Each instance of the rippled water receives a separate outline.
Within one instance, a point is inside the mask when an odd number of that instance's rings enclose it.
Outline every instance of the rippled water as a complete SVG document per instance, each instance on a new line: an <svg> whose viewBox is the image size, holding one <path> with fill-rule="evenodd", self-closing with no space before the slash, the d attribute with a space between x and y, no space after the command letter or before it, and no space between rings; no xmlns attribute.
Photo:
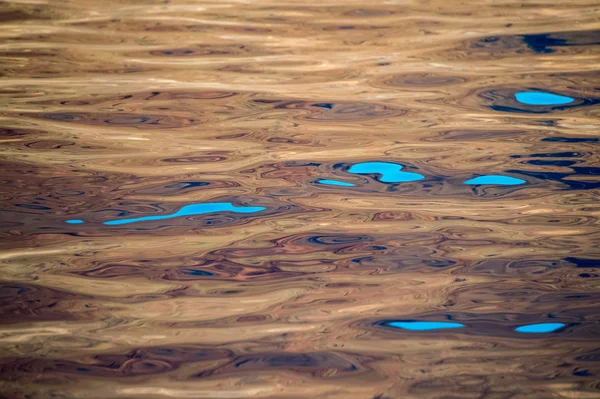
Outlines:
<svg viewBox="0 0 600 399"><path fill-rule="evenodd" d="M0 398L146 398L591 399L600 397L599 173L597 148L600 128L600 4L592 1L499 1L333 0L291 2L268 0L190 1L9 0L1 5L0 117L2 122L2 207L0 255Z"/></svg>

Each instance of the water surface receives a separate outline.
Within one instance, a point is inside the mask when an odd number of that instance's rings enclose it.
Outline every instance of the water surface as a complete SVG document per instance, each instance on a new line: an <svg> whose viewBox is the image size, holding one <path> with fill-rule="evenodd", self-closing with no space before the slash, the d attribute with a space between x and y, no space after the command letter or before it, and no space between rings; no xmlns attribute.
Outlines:
<svg viewBox="0 0 600 399"><path fill-rule="evenodd" d="M175 212L170 214L151 216L145 216L134 218L110 220L103 223L106 225L119 225L140 222L149 221L162 220L180 217L222 212L247 213L253 213L262 211L266 209L265 207L238 207L230 203L224 202L220 202L216 203L206 203L187 205L184 206Z"/></svg>
<svg viewBox="0 0 600 399"><path fill-rule="evenodd" d="M600 368L599 337L598 133L600 129L600 38L598 1L551 1L485 0L475 2L394 0L253 1L161 0L9 0L0 5L0 114L2 126L0 249L0 398L14 399L326 398L331 399L590 399L598 397Z"/></svg>
<svg viewBox="0 0 600 399"><path fill-rule="evenodd" d="M438 322L416 321L393 321L386 324L391 327L403 329L413 331L426 331L430 330L451 329L463 328L465 326L461 323L445 322Z"/></svg>
<svg viewBox="0 0 600 399"><path fill-rule="evenodd" d="M574 100L573 98L556 94L543 92L519 92L515 94L515 98L520 102L525 104L534 105L556 105L567 104L573 102Z"/></svg>
<svg viewBox="0 0 600 399"><path fill-rule="evenodd" d="M391 183L410 182L423 179L423 175L416 173L401 171L403 166L398 164L387 162L365 162L352 165L348 170L348 172L358 174L369 174L380 175L379 181L387 183Z"/></svg>
<svg viewBox="0 0 600 399"><path fill-rule="evenodd" d="M318 182L320 184L337 186L348 187L354 187L355 185L356 184L341 181L326 179L319 179Z"/></svg>
<svg viewBox="0 0 600 399"><path fill-rule="evenodd" d="M565 323L541 323L537 324L533 324L522 326L516 327L515 331L523 333L548 333L553 332L565 327Z"/></svg>
<svg viewBox="0 0 600 399"><path fill-rule="evenodd" d="M479 176L475 178L465 181L465 184L470 185L518 185L523 184L526 182L525 180L509 176L499 175L486 175L482 176Z"/></svg>

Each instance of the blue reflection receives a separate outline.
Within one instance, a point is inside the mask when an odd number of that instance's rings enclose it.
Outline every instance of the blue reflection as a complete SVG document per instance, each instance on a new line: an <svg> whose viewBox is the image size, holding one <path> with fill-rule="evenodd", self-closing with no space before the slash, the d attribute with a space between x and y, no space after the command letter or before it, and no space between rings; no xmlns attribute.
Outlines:
<svg viewBox="0 0 600 399"><path fill-rule="evenodd" d="M525 333L547 333L552 332L565 327L565 323L541 323L539 324L534 324L517 327L514 331Z"/></svg>
<svg viewBox="0 0 600 399"><path fill-rule="evenodd" d="M79 219L69 219L71 220L66 220L66 223L71 224L80 224L84 223L84 221Z"/></svg>
<svg viewBox="0 0 600 399"><path fill-rule="evenodd" d="M378 174L382 175L380 181L388 183L394 182L409 182L424 179L423 175L417 173L405 172L401 171L403 165L385 162L367 162L353 165L348 171L351 173L362 174Z"/></svg>
<svg viewBox="0 0 600 399"><path fill-rule="evenodd" d="M340 181L324 179L320 179L317 181L319 184L330 185L334 185L338 186L351 187L355 186L355 184Z"/></svg>
<svg viewBox="0 0 600 399"><path fill-rule="evenodd" d="M558 105L571 103L575 100L570 97L558 95L550 93L540 92L519 92L515 94L516 100L522 103L530 105Z"/></svg>
<svg viewBox="0 0 600 399"><path fill-rule="evenodd" d="M212 276L215 274L204 270L190 269L185 269L184 268L183 273L186 274L194 276Z"/></svg>
<svg viewBox="0 0 600 399"><path fill-rule="evenodd" d="M449 329L462 328L465 326L461 323L449 322L438 322L416 321L395 321L385 324L391 327L399 328L407 330L416 331L421 331L441 329Z"/></svg>
<svg viewBox="0 0 600 399"><path fill-rule="evenodd" d="M262 211L267 208L259 206L253 207L235 207L231 202L224 202L222 203L210 203L186 205L176 212L172 214L152 216L148 216L136 218L115 220L104 222L105 225L118 225L146 221L170 219L175 217L195 215L226 211L238 213L250 213Z"/></svg>
<svg viewBox="0 0 600 399"><path fill-rule="evenodd" d="M494 185L517 185L525 183L527 181L509 176L495 175L485 175L465 181L465 184L472 185L481 185L485 184Z"/></svg>

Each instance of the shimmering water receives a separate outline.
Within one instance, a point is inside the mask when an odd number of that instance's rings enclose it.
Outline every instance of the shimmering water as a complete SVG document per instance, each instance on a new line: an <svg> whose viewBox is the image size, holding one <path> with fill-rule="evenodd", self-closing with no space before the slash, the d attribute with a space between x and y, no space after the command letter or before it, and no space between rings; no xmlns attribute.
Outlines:
<svg viewBox="0 0 600 399"><path fill-rule="evenodd" d="M565 327L565 323L542 323L538 324L534 324L517 327L514 331L525 333L548 333L553 332L562 328Z"/></svg>
<svg viewBox="0 0 600 399"><path fill-rule="evenodd" d="M519 92L515 94L516 100L522 103L532 105L552 105L567 104L573 102L574 100L573 98L550 93L540 92Z"/></svg>
<svg viewBox="0 0 600 399"><path fill-rule="evenodd" d="M524 184L526 181L522 179L515 178L510 176L496 175L484 175L486 176L481 176L465 181L465 184L470 185L515 185Z"/></svg>
<svg viewBox="0 0 600 399"><path fill-rule="evenodd" d="M445 322L437 322L415 321L393 321L386 324L387 326L397 328L409 330L414 331L422 331L444 329L462 328L465 326L461 323Z"/></svg>
<svg viewBox="0 0 600 399"><path fill-rule="evenodd" d="M126 219L117 219L104 222L105 225L119 225L139 222L161 220L187 216L199 215L226 212L241 213L253 213L263 211L267 208L261 206L257 207L237 207L229 202L225 202L221 203L209 203L186 205L172 214L164 214L153 216L148 216Z"/></svg>
<svg viewBox="0 0 600 399"><path fill-rule="evenodd" d="M367 162L354 165L347 172L358 174L373 174L380 175L380 181L386 183L396 183L420 180L424 178L422 174L401 171L402 165L386 162Z"/></svg>
<svg viewBox="0 0 600 399"><path fill-rule="evenodd" d="M351 183L335 180L324 179L320 179L319 178L318 183L328 185L341 186L348 187L352 187L356 185Z"/></svg>
<svg viewBox="0 0 600 399"><path fill-rule="evenodd" d="M592 399L600 396L599 237L600 27L597 1L510 1L322 0L317 2L166 0L96 1L10 0L0 5L1 36L2 205L0 255L0 399L356 398L361 399Z"/></svg>

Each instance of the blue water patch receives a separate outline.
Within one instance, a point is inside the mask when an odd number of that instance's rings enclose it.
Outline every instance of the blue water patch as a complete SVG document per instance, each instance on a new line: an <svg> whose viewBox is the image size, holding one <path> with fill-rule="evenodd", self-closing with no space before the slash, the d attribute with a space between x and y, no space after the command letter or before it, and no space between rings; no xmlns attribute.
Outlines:
<svg viewBox="0 0 600 399"><path fill-rule="evenodd" d="M573 102L574 100L573 98L565 96L542 92L519 92L515 94L516 100L522 103L530 105L558 105L567 104Z"/></svg>
<svg viewBox="0 0 600 399"><path fill-rule="evenodd" d="M565 323L541 323L539 324L534 324L517 327L514 331L525 333L547 333L552 332L565 327Z"/></svg>
<svg viewBox="0 0 600 399"><path fill-rule="evenodd" d="M356 185L354 184L340 181L324 179L319 179L317 182L320 184L328 185L332 185L348 187L353 187Z"/></svg>
<svg viewBox="0 0 600 399"><path fill-rule="evenodd" d="M575 264L577 268L600 268L600 259L594 258L583 258L571 257L567 257L562 259L566 261Z"/></svg>
<svg viewBox="0 0 600 399"><path fill-rule="evenodd" d="M207 271L195 269L185 269L184 268L183 273L186 274L194 276L212 276L215 274Z"/></svg>
<svg viewBox="0 0 600 399"><path fill-rule="evenodd" d="M596 278L600 276L598 274L582 273L578 275L580 276L578 277L585 278Z"/></svg>
<svg viewBox="0 0 600 399"><path fill-rule="evenodd" d="M465 184L472 185L481 185L485 184L492 185L517 185L522 184L527 182L524 180L508 176L496 175L484 175L486 176L481 176L465 181Z"/></svg>
<svg viewBox="0 0 600 399"><path fill-rule="evenodd" d="M423 175L417 173L405 172L401 171L403 165L385 162L366 162L353 165L348 171L351 173L360 174L379 174L382 176L380 181L388 183L407 182L424 179Z"/></svg>
<svg viewBox="0 0 600 399"><path fill-rule="evenodd" d="M80 224L84 223L84 221L79 219L69 219L71 220L66 220L66 223L71 224Z"/></svg>
<svg viewBox="0 0 600 399"><path fill-rule="evenodd" d="M392 321L385 324L391 327L398 328L413 331L421 331L441 329L451 329L462 328L465 326L463 324L454 322L438 322L416 321Z"/></svg>
<svg viewBox="0 0 600 399"><path fill-rule="evenodd" d="M598 138L592 137L547 137L549 138L544 138L540 141L547 142L556 142L577 143L596 143L600 141Z"/></svg>
<svg viewBox="0 0 600 399"><path fill-rule="evenodd" d="M217 212L228 211L238 213L250 213L259 212L264 210L267 208L261 206L251 207L237 207L229 202L224 202L222 203L208 203L187 205L183 207L178 211L172 214L165 215L149 216L136 218L115 220L104 222L105 225L118 225L138 222L169 219L183 216L187 216L204 214Z"/></svg>
<svg viewBox="0 0 600 399"><path fill-rule="evenodd" d="M580 370L577 370L572 373L573 376L577 376L584 377L591 376L594 374L591 374L588 370L584 369Z"/></svg>
<svg viewBox="0 0 600 399"><path fill-rule="evenodd" d="M570 190L591 190L600 188L600 181L594 181L593 179L587 180L571 180L569 177L579 175L600 175L600 168L594 167L582 167L572 166L569 168L573 171L564 173L558 172L537 172L526 170L516 169L512 170L508 170L505 172L530 176L542 180L550 180L558 182L568 186Z"/></svg>

